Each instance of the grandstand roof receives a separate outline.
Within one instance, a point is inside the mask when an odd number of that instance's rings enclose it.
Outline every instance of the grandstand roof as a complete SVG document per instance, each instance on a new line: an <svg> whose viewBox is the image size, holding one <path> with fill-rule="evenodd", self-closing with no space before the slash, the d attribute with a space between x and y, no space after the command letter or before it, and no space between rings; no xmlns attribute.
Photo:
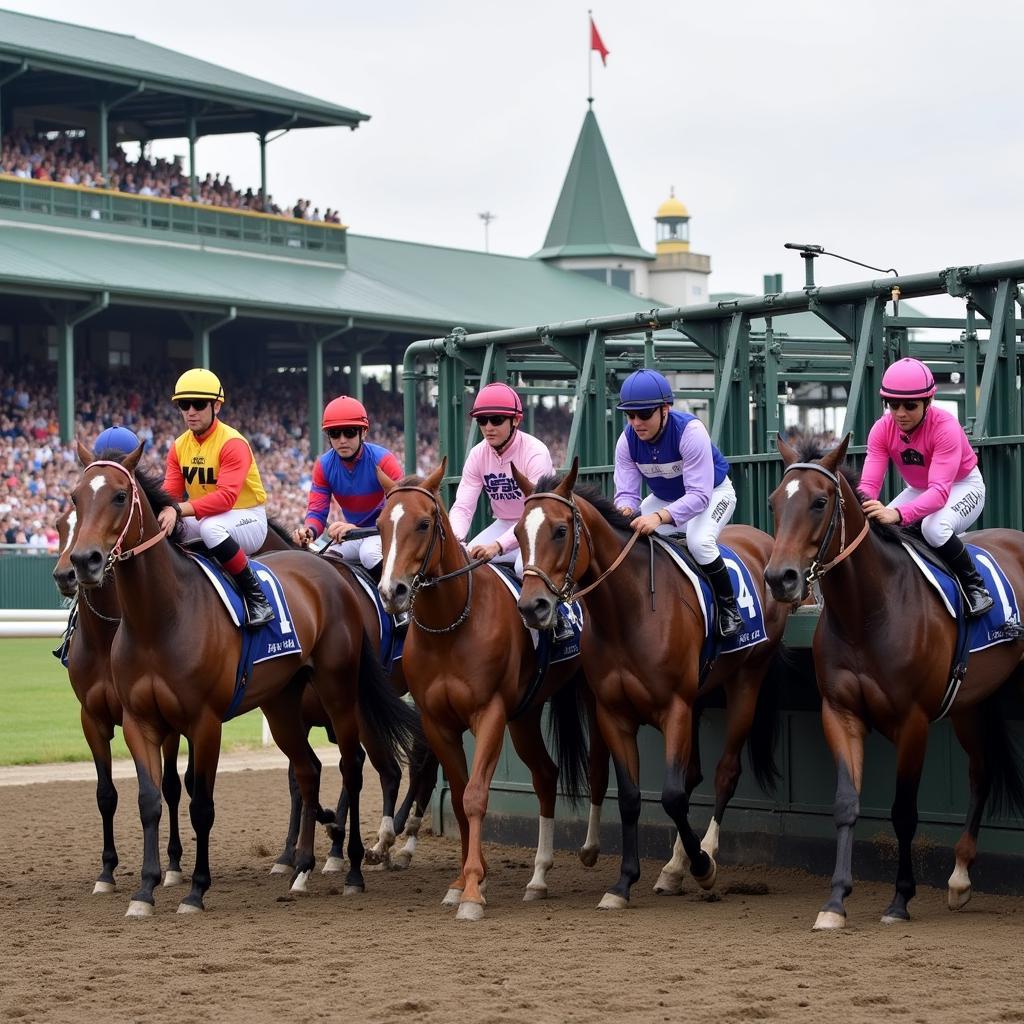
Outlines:
<svg viewBox="0 0 1024 1024"><path fill-rule="evenodd" d="M141 305L192 310L236 306L240 316L335 322L351 315L357 324L428 334L444 333L457 324L469 330L483 330L649 309L652 303L579 274L527 259L349 234L347 269L299 259L246 255L199 245L104 237L85 231L63 230L7 222L0 224L0 293L84 299L107 290L112 305Z"/></svg>
<svg viewBox="0 0 1024 1024"><path fill-rule="evenodd" d="M116 103L111 119L123 128L119 139L181 138L187 136L187 118L194 113L201 135L338 125L355 128L370 115L337 105L130 36L0 9L0 79L24 66L26 71L3 86L5 107L32 110L40 130L69 128L62 120L70 110L93 114L102 98Z"/></svg>

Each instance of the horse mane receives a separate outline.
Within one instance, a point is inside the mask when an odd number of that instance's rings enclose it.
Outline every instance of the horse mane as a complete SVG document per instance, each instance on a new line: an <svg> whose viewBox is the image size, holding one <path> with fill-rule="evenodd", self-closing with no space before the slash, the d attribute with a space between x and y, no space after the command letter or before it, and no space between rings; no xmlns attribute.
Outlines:
<svg viewBox="0 0 1024 1024"><path fill-rule="evenodd" d="M154 514L158 514L162 509L173 505L173 500L164 489L162 479L153 471L137 466L135 472L136 481L148 500ZM108 449L104 451L95 453L97 460L111 461L123 464L127 454L117 449Z"/></svg>
<svg viewBox="0 0 1024 1024"><path fill-rule="evenodd" d="M626 531L630 529L630 520L621 513L610 498L594 486L577 484L573 490L574 494L582 497L591 504L608 523L614 528ZM555 489L564 479L564 474L553 473L542 477L536 482L535 493L550 491Z"/></svg>
<svg viewBox="0 0 1024 1024"><path fill-rule="evenodd" d="M268 531L272 532L290 547L294 548L295 545L290 532L279 521L275 516L267 516Z"/></svg>

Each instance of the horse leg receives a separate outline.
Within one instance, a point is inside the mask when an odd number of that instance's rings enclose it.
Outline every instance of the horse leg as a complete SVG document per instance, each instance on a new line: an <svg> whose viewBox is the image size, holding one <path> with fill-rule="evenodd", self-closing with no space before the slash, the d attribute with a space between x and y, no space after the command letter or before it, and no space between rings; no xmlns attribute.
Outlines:
<svg viewBox="0 0 1024 1024"><path fill-rule="evenodd" d="M180 834L178 818L182 787L177 768L177 759L181 736L175 732L166 737L162 746L163 767L162 780L162 793L168 809L169 827L169 834L167 850L168 864L163 883L164 887L168 887L182 884L184 880L181 869L181 858L183 850Z"/></svg>
<svg viewBox="0 0 1024 1024"><path fill-rule="evenodd" d="M961 910L970 900L972 892L969 870L977 856L977 842L984 809L990 792L992 779L988 765L980 716L976 708L950 717L958 739L969 758L970 796L964 830L955 847L955 867L948 881L948 905L951 910Z"/></svg>
<svg viewBox="0 0 1024 1024"><path fill-rule="evenodd" d="M215 818L214 789L221 744L222 724L212 713L207 712L192 730L191 737L194 754L194 788L190 803L190 816L196 839L196 853L190 893L179 903L178 913L196 913L204 910L204 895L212 883L209 859L209 840Z"/></svg>
<svg viewBox="0 0 1024 1024"><path fill-rule="evenodd" d="M402 776L401 767L396 759L382 747L377 738L365 732L363 737L364 746L371 763L380 777L383 799L382 816L376 844L365 853L365 863L372 865L383 864L387 866L390 862L390 852L397 838L395 819L395 808Z"/></svg>
<svg viewBox="0 0 1024 1024"><path fill-rule="evenodd" d="M598 721L615 769L622 834L622 850L619 879L603 896L597 909L618 910L628 907L631 887L640 878L638 827L641 805L641 795L639 787L639 754L637 744L637 723L621 721L599 709Z"/></svg>
<svg viewBox="0 0 1024 1024"><path fill-rule="evenodd" d="M359 731L356 717L353 712L343 720L334 721L333 725L341 751L341 766L344 786L349 806L349 824L348 847L349 870L346 876L343 892L346 896L365 892L365 881L361 870L365 849L360 832L359 801L363 778L363 764L365 759L359 743Z"/></svg>
<svg viewBox="0 0 1024 1024"><path fill-rule="evenodd" d="M831 894L817 916L813 930L831 930L846 927L845 898L853 891L852 856L854 829L859 813L860 788L862 783L864 724L848 712L844 713L824 699L822 705L822 721L826 740L833 754L837 769L837 785L834 809L834 820L837 831L837 850L835 870L831 882Z"/></svg>
<svg viewBox="0 0 1024 1024"><path fill-rule="evenodd" d="M489 787L500 755L506 723L504 705L496 696L476 717L474 732L475 745L472 769L463 794L463 810L468 823L468 843L463 869L465 884L456 918L460 920L477 921L483 918L485 901L483 890L487 867L482 848L482 829L488 801Z"/></svg>
<svg viewBox="0 0 1024 1024"><path fill-rule="evenodd" d="M342 782L335 814L335 823L330 832L332 839L332 845L321 873L338 873L344 869L344 853L346 830L346 823L349 812L349 799L343 781ZM365 756L362 747L359 747L360 770L363 764ZM340 775L343 779L343 763L339 756L338 766Z"/></svg>
<svg viewBox="0 0 1024 1024"><path fill-rule="evenodd" d="M138 780L138 802L143 834L143 862L140 874L140 888L133 894L126 913L126 917L145 917L153 914L155 902L153 893L160 880L159 823L162 811L159 783L161 772L160 739L134 719L126 708L124 712L122 726L124 737L135 763Z"/></svg>
<svg viewBox="0 0 1024 1024"><path fill-rule="evenodd" d="M654 886L654 893L660 895L680 895L683 891L683 879L690 866L680 835L677 830L670 860L664 865ZM685 786L688 800L703 780L699 745L701 709L699 705L693 709L692 720L692 738L686 771ZM715 857L717 850L710 854Z"/></svg>
<svg viewBox="0 0 1024 1024"><path fill-rule="evenodd" d="M406 840L402 848L392 859L392 867L397 870L407 869L410 865L416 849L422 820L436 786L439 763L435 754L431 751L426 751L422 756L420 764L410 769L409 792L403 805L396 817L395 827L405 836Z"/></svg>
<svg viewBox="0 0 1024 1024"><path fill-rule="evenodd" d="M880 920L886 924L909 921L907 905L916 892L911 853L913 839L918 823L917 797L927 744L928 719L918 712L914 717L904 722L897 738L897 775L896 790L891 812L893 826L898 839L899 855L895 895Z"/></svg>
<svg viewBox="0 0 1024 1024"><path fill-rule="evenodd" d="M524 893L524 902L547 898L548 893L546 875L554 863L553 847L555 802L557 794L558 768L550 757L545 745L541 728L541 706L508 726L516 752L530 770L533 786L540 805L538 840L533 875Z"/></svg>
<svg viewBox="0 0 1024 1024"><path fill-rule="evenodd" d="M592 693L587 687L585 694L590 724L589 735L589 764L588 771L590 798L587 833L583 844L577 854L584 866L591 867L596 865L600 851L600 826L602 805L606 795L608 786L610 761L608 748L596 724L596 712Z"/></svg>
<svg viewBox="0 0 1024 1024"><path fill-rule="evenodd" d="M270 874L292 874L295 862L295 847L299 830L302 805L302 801L293 765L289 762L287 776L289 791L289 819L284 847L270 870Z"/></svg>
<svg viewBox="0 0 1024 1024"><path fill-rule="evenodd" d="M93 888L93 894L104 894L116 891L114 872L119 862L115 845L113 824L118 802L118 795L112 779L110 744L113 737L113 728L96 720L83 706L80 715L83 733L92 753L97 776L96 799L102 822L103 846L101 858L101 872Z"/></svg>

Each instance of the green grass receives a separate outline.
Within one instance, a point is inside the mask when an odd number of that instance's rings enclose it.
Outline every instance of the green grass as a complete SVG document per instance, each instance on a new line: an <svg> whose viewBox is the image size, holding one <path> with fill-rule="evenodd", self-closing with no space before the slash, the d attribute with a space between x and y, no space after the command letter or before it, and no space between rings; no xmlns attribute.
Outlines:
<svg viewBox="0 0 1024 1024"><path fill-rule="evenodd" d="M72 690L65 670L51 652L57 645L57 639L19 638L0 640L0 765L29 764L68 761L91 761L91 754L82 733L78 702ZM222 749L226 750L259 746L261 742L261 717L253 712L225 724ZM113 757L129 757L121 731L117 728L112 747ZM314 744L325 742L322 734L312 737Z"/></svg>

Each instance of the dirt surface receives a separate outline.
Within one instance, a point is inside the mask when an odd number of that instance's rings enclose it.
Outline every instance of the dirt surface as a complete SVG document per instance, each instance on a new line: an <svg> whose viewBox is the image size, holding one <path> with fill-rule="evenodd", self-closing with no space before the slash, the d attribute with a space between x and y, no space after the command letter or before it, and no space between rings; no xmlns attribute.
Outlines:
<svg viewBox="0 0 1024 1024"><path fill-rule="evenodd" d="M439 903L457 870L458 845L452 840L427 834L408 872L366 871L367 893L343 898L341 876L314 875L308 896L289 896L287 877L267 874L282 841L286 787L283 769L223 772L217 786L217 815L212 842L213 882L204 916L174 914L182 889L158 889L156 916L140 921L122 917L137 876L141 850L134 781L120 781L118 893L92 897L101 838L92 783L82 781L0 786L0 932L5 963L0 974L0 1020L8 1022L227 1022L330 1021L497 1022L751 1020L961 1022L1024 1021L1021 978L1024 900L979 894L961 914L947 911L944 891L922 888L912 905L912 924L886 927L878 921L890 894L888 886L861 883L849 901L850 925L844 933L812 934L809 928L828 887L824 879L778 869L722 867L716 898L698 895L691 881L681 897L655 897L650 891L661 865L645 861L630 911L596 912L601 893L617 874L617 860L604 855L595 869L584 869L571 854L557 853L547 902L522 903L534 853L526 849L491 847L487 916L479 923L458 923ZM380 801L376 780L368 777L364 837L375 832ZM190 828L182 812L186 870L190 860ZM325 802L336 794L335 780L325 773ZM317 853L321 865L327 848L321 835Z"/></svg>

